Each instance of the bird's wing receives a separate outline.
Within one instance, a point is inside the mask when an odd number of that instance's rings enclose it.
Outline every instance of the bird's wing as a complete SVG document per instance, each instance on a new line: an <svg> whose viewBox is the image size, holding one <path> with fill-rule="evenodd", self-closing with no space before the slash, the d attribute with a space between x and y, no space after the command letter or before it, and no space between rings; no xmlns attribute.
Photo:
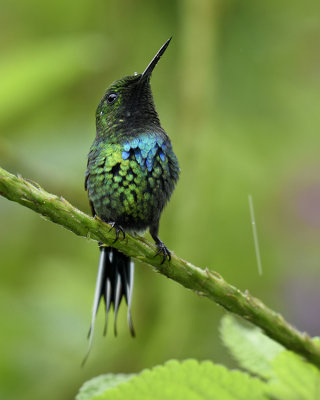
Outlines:
<svg viewBox="0 0 320 400"><path fill-rule="evenodd" d="M123 164L127 164L122 157L120 144L102 144L90 151L87 171L86 176L86 187L88 191L90 200L95 204L95 197L101 197L106 193L112 193L113 189L113 185L117 182L116 176L119 174L120 168L123 168Z"/></svg>

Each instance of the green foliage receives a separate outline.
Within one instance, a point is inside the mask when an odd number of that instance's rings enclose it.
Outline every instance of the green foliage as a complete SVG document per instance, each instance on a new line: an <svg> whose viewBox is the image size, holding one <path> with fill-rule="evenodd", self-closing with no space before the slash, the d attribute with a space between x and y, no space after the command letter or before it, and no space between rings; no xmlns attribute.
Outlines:
<svg viewBox="0 0 320 400"><path fill-rule="evenodd" d="M161 366L146 370L136 375L113 375L109 374L95 378L84 384L77 396L77 400L124 400L128 399L137 400L157 399L166 400L231 400L235 399L258 400L262 399L291 400L318 400L320 396L320 371L313 365L304 361L301 357L292 352L284 350L284 348L267 337L257 328L253 329L239 324L234 317L228 315L223 318L221 325L221 336L224 343L241 367L260 378L251 376L246 372L234 370L229 370L223 366L215 364L211 361L199 362L195 360L188 360L181 362L172 360Z"/></svg>
<svg viewBox="0 0 320 400"><path fill-rule="evenodd" d="M223 318L221 325L221 332L222 340L233 356L243 368L248 370L252 373L267 379L268 383L267 390L268 395L278 400L318 400L320 397L320 371L313 365L305 361L298 355L290 351L284 350L282 346L268 338L258 328L251 328L240 325L234 317L228 315Z"/></svg>
<svg viewBox="0 0 320 400"><path fill-rule="evenodd" d="M97 392L92 396L85 397L81 395L86 389L85 384L76 400L146 400L150 399L173 400L218 400L222 399L229 400L265 400L268 398L264 395L265 387L265 383L249 376L248 374L238 371L230 371L221 365L216 365L209 361L201 362L194 360L188 360L181 362L175 360L171 360L162 366L158 366L150 370L144 370L139 374L125 382L121 381L113 383L120 383L115 387L108 386L110 381L110 375L105 376L106 381L94 382L93 385L96 385ZM106 384L107 387L103 393L99 386Z"/></svg>
<svg viewBox="0 0 320 400"><path fill-rule="evenodd" d="M251 372L264 378L270 378L272 375L272 368L270 363L278 353L284 350L282 346L269 338L262 333L260 329L256 328L249 329L246 327L237 323L236 322L235 318L230 315L226 315L221 321L220 330L222 341L229 350L241 367Z"/></svg>
<svg viewBox="0 0 320 400"><path fill-rule="evenodd" d="M101 375L94 378L88 381L82 386L78 395L76 396L76 400L89 400L95 398L100 395L112 388L117 387L120 383L125 382L135 375L133 374L104 374L106 375Z"/></svg>
<svg viewBox="0 0 320 400"><path fill-rule="evenodd" d="M320 397L320 371L313 365L304 361L302 358L291 352L287 351L283 351L271 362L273 377L270 382L268 393L279 400L318 400Z"/></svg>

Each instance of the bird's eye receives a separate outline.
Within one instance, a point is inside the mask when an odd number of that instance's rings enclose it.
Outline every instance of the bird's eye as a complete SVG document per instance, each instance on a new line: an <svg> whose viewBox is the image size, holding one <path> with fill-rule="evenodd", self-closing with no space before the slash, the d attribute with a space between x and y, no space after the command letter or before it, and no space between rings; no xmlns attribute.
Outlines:
<svg viewBox="0 0 320 400"><path fill-rule="evenodd" d="M114 103L118 96L116 93L110 93L107 97L107 104L110 105Z"/></svg>

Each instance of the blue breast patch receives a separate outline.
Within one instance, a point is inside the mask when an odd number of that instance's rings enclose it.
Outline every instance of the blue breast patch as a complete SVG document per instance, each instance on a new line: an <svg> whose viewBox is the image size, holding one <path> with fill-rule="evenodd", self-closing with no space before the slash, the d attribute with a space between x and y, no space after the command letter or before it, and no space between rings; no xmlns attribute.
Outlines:
<svg viewBox="0 0 320 400"><path fill-rule="evenodd" d="M146 135L134 139L125 143L123 147L122 156L123 160L129 159L130 154L134 154L136 160L144 170L146 167L149 172L153 170L152 169L157 155L158 154L163 163L166 159L166 149L167 147L164 141L164 139L148 135Z"/></svg>

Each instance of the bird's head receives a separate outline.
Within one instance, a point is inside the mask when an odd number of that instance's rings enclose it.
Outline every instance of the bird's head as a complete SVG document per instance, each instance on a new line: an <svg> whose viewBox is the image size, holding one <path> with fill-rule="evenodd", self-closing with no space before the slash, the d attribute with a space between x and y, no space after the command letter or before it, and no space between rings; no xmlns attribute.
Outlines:
<svg viewBox="0 0 320 400"><path fill-rule="evenodd" d="M154 104L151 90L150 81L151 75L154 68L170 42L171 37L161 48L149 64L143 73L125 77L119 80L114 82L109 86L99 104L96 113L97 135L106 136L114 135L118 132L127 133L132 130L147 126L154 127L160 127L160 122Z"/></svg>

